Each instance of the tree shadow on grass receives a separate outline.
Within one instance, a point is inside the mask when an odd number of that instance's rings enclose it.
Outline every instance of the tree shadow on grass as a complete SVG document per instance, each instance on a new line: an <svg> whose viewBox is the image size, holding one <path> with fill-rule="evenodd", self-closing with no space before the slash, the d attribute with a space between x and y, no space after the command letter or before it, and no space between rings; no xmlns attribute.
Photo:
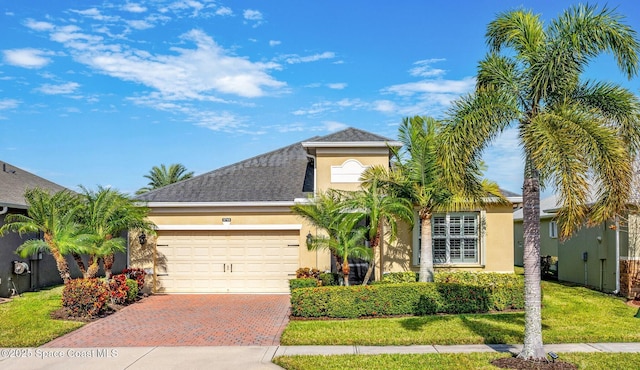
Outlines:
<svg viewBox="0 0 640 370"><path fill-rule="evenodd" d="M473 333L482 339L477 343L503 345L517 343L522 343L524 339L524 313L519 312L517 313L493 314L471 314L449 315L433 315L407 318L400 321L401 326L406 330L418 332L423 331L433 330L434 332L444 330L438 327L447 324L454 320L459 321ZM506 346L501 349L501 346L497 346L496 350L502 352L512 352L512 347ZM543 323L543 329L547 328ZM456 341L453 337L452 343Z"/></svg>

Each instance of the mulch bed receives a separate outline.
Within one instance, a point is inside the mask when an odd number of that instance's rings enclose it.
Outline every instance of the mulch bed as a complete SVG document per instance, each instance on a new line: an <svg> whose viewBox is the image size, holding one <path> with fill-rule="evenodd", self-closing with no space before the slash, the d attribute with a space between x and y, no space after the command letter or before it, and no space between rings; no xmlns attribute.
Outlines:
<svg viewBox="0 0 640 370"><path fill-rule="evenodd" d="M502 358L491 361L491 364L497 367L505 369L528 370L573 370L578 369L577 366L571 363L559 361L554 362L544 361L546 360L540 361L526 360L515 357L510 357L506 358Z"/></svg>
<svg viewBox="0 0 640 370"><path fill-rule="evenodd" d="M113 304L109 304L107 309L97 316L85 317L81 317L73 316L68 308L63 307L50 313L51 319L70 321L86 322L85 323L96 321L100 319L110 315L127 306Z"/></svg>

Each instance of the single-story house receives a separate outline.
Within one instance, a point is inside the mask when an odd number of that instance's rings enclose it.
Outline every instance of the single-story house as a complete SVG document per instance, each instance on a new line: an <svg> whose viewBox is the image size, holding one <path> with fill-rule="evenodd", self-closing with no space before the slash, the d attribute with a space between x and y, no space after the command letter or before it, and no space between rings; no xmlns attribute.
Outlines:
<svg viewBox="0 0 640 370"><path fill-rule="evenodd" d="M305 201L316 192L328 189L358 190L360 176L365 169L374 165L390 166L390 147L402 145L397 141L358 129L349 128L323 137L314 137L138 196L150 209L150 218L157 226L157 235L140 239L136 233L130 236L130 266L145 268L154 275L154 291L175 293L212 292L288 292L288 281L299 267L308 267L326 271L332 268L329 252L306 250L307 235L320 232L292 213L290 206ZM513 272L512 223L513 209L511 205L496 205L485 209L476 209L458 213L434 215L434 249L436 269ZM381 258L374 263L378 279L383 272L419 270L419 224L416 212L416 222L402 230L396 244L383 246ZM521 197L515 197L513 202L519 202Z"/></svg>
<svg viewBox="0 0 640 370"><path fill-rule="evenodd" d="M624 296L632 297L639 290L637 281L640 277L640 267L638 263L640 259L640 224L637 215L629 214L622 216L617 220L612 220L590 227L583 227L567 240L563 241L558 237L558 227L555 219L555 215L560 204L556 195L552 195L541 200L540 214L541 256L551 256L557 258L557 274L558 280L576 283L603 291L618 293ZM523 210L514 211L514 261L515 265L523 266Z"/></svg>

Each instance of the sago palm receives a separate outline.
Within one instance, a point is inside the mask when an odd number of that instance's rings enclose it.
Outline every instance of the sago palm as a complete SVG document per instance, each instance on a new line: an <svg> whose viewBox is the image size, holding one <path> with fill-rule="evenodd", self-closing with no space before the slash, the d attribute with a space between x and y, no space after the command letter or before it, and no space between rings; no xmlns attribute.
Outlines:
<svg viewBox="0 0 640 370"><path fill-rule="evenodd" d="M141 229L153 234L154 225L146 217L149 211L146 207L138 205L126 195L114 189L99 187L96 192L82 187L83 193L81 198L83 202L79 216L79 220L83 227L84 233L91 236L82 239L83 243L88 251L89 261L87 269L81 268L86 277L94 277L98 270L99 260L102 259L106 276L110 277L115 253L124 251L126 247L125 239L120 236L121 233L130 229Z"/></svg>
<svg viewBox="0 0 640 370"><path fill-rule="evenodd" d="M490 53L479 63L476 91L453 104L450 114L450 123L445 130L446 145L450 150L441 165L453 170L448 174L448 182L457 183L462 176L457 170L477 161L485 147L511 125L519 131L519 144L523 150L525 171L523 187L524 215L525 323L525 341L520 357L527 359L545 359L542 341L541 320L539 198L541 185L550 185L557 191L561 203L557 217L563 239L586 222L596 223L613 217L625 207L631 178L631 158L640 146L639 101L633 93L613 83L584 80L580 77L591 60L603 53L612 54L622 72L629 78L637 74L640 47L635 31L622 22L622 16L606 8L599 10L593 6L579 5L570 8L545 26L539 15L525 10L516 10L501 14L489 24L486 37ZM595 199L590 199L590 191L596 186Z"/></svg>

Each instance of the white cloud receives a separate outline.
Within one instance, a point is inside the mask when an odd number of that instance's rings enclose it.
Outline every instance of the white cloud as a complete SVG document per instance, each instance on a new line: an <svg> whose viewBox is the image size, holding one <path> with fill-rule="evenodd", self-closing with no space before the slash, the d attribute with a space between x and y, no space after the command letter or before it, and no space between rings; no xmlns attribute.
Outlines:
<svg viewBox="0 0 640 370"><path fill-rule="evenodd" d="M335 132L346 128L350 126L343 123L335 121L326 121L322 123L324 124L323 125L326 130L330 132Z"/></svg>
<svg viewBox="0 0 640 370"><path fill-rule="evenodd" d="M135 3L126 3L121 9L128 12L135 13L143 13L147 11L147 9L145 6Z"/></svg>
<svg viewBox="0 0 640 370"><path fill-rule="evenodd" d="M53 29L54 25L50 23L46 22L36 21L32 19L27 19L25 22L25 26L33 30L38 31L49 31Z"/></svg>
<svg viewBox="0 0 640 370"><path fill-rule="evenodd" d="M142 30L152 28L155 26L145 20L129 20L125 22L131 27L135 29Z"/></svg>
<svg viewBox="0 0 640 370"><path fill-rule="evenodd" d="M21 103L17 100L13 99L2 99L4 100L0 100L0 110L12 109L18 107L19 103Z"/></svg>
<svg viewBox="0 0 640 370"><path fill-rule="evenodd" d="M131 81L156 89L166 99L185 99L212 100L210 94L215 93L228 94L248 98L264 96L270 91L283 91L287 84L277 80L268 74L269 70L281 67L274 63L251 62L248 58L232 55L221 47L209 36L199 30L193 30L181 36L184 42L195 44L194 48L178 47L171 48L172 54L166 55L155 55L143 50L129 49L123 45L105 44L101 37L81 33L77 26L66 26L55 30L51 36L52 40L62 43L69 48L76 59L100 72L122 80Z"/></svg>
<svg viewBox="0 0 640 370"><path fill-rule="evenodd" d="M341 90L347 87L347 83L330 83L326 85L331 89Z"/></svg>
<svg viewBox="0 0 640 370"><path fill-rule="evenodd" d="M274 40L270 40L269 43L269 45L273 47L274 46L280 45L281 43L281 41Z"/></svg>
<svg viewBox="0 0 640 370"><path fill-rule="evenodd" d="M431 64L443 61L447 59L428 59L424 60L421 60L414 63L415 67L408 72L413 76L422 77L437 77L446 74L446 71L442 69L436 69L430 66Z"/></svg>
<svg viewBox="0 0 640 370"><path fill-rule="evenodd" d="M215 13L216 15L225 16L229 16L233 15L233 12L231 8L225 7L221 7L217 9Z"/></svg>
<svg viewBox="0 0 640 370"><path fill-rule="evenodd" d="M313 62L324 59L330 59L335 58L335 52L324 52L322 53L303 57L296 55L284 56L286 63L291 64L304 63L309 62Z"/></svg>
<svg viewBox="0 0 640 370"><path fill-rule="evenodd" d="M43 67L50 63L50 59L43 56L44 55L49 55L50 53L41 50L30 48L26 48L24 49L18 49L4 50L3 52L5 61L10 64L16 66L35 69Z"/></svg>
<svg viewBox="0 0 640 370"><path fill-rule="evenodd" d="M425 80L421 81L395 85L389 87L383 90L383 92L392 93L402 96L408 96L423 93L454 93L460 95L472 91L476 82L474 77L467 77L460 80Z"/></svg>
<svg viewBox="0 0 640 370"><path fill-rule="evenodd" d="M71 82L63 84L57 85L49 84L45 84L38 88L36 90L45 94L52 95L64 95L74 93L80 85L74 82Z"/></svg>
<svg viewBox="0 0 640 370"><path fill-rule="evenodd" d="M384 113L394 113L398 111L399 110L397 106L393 101L387 100L378 100L373 102L372 108L376 111Z"/></svg>
<svg viewBox="0 0 640 370"><path fill-rule="evenodd" d="M244 19L249 20L256 21L260 21L264 18L263 17L262 13L259 11L250 9L246 9L245 11L244 9L243 15Z"/></svg>

